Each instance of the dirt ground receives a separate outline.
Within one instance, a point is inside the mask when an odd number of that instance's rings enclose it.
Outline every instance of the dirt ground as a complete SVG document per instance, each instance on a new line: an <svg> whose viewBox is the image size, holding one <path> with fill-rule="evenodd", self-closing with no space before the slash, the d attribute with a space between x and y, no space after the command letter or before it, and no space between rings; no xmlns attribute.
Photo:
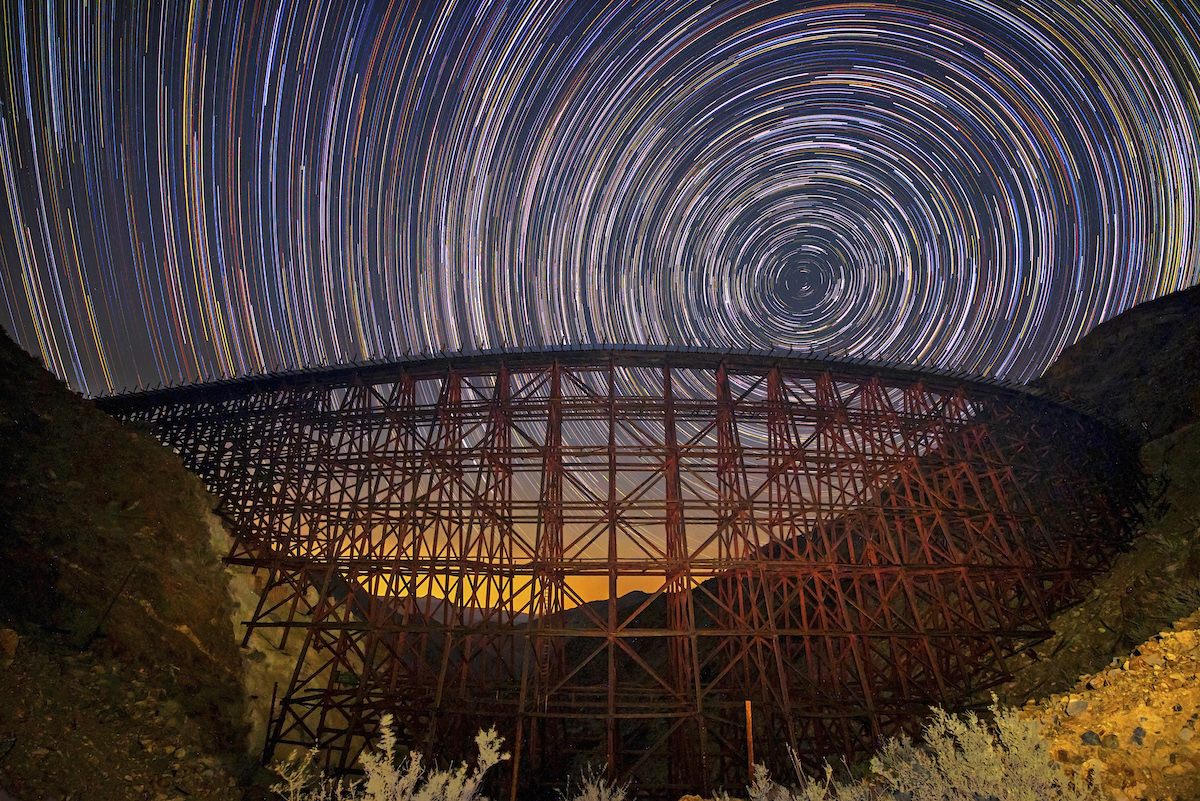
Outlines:
<svg viewBox="0 0 1200 801"><path fill-rule="evenodd" d="M111 801L185 799L237 801L243 797L237 781L217 758L207 754L206 742L178 704L168 700L166 692L154 686L144 669L133 669L115 659L77 651L65 643L41 642L24 638L13 648L10 665L0 658L0 787L18 801L55 798L59 801Z"/></svg>

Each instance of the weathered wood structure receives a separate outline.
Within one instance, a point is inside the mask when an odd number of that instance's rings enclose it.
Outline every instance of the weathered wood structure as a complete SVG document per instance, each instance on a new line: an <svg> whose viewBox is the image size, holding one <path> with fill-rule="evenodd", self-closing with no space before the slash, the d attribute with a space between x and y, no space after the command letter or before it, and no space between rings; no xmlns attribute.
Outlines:
<svg viewBox="0 0 1200 801"><path fill-rule="evenodd" d="M623 347L441 355L145 392L99 400L106 410L149 427L208 483L237 542L229 560L265 570L267 590L247 627L269 627L306 653L276 705L269 744L319 745L332 768L348 768L387 712L395 715L402 743L449 756L464 750L480 726L499 726L513 753L506 782L512 793L532 792L589 760L646 795L736 787L747 781L747 751L781 771L788 745L807 755L860 751L915 725L928 704L955 705L1006 676L1006 657L1046 635L1048 617L1086 594L1089 580L1127 540L1142 484L1134 456L1088 416L1014 386L947 373L783 353Z"/></svg>

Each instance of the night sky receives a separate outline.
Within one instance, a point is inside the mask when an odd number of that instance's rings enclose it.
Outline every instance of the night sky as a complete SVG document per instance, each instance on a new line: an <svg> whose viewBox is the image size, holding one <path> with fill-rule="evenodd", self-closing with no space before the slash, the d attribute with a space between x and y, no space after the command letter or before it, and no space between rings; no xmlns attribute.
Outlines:
<svg viewBox="0 0 1200 801"><path fill-rule="evenodd" d="M1191 0L860 2L541 2L281 2L45 3L4 1L0 69L0 324L72 386L94 396L133 387L430 351L554 344L634 343L811 349L1027 380L1096 323L1141 302L1200 282L1200 14Z"/></svg>

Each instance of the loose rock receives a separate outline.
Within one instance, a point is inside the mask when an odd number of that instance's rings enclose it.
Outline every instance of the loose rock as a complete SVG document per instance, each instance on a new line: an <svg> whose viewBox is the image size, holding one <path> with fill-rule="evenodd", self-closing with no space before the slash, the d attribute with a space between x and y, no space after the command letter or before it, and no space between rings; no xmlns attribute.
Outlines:
<svg viewBox="0 0 1200 801"><path fill-rule="evenodd" d="M1088 708L1088 702L1081 699L1074 699L1069 701L1066 707L1066 711L1067 715L1074 717L1084 713Z"/></svg>

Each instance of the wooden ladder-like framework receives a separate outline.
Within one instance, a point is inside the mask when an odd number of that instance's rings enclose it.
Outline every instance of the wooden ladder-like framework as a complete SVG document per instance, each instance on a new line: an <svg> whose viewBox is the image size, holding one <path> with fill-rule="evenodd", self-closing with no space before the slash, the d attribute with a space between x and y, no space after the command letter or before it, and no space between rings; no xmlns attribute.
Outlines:
<svg viewBox="0 0 1200 801"><path fill-rule="evenodd" d="M1049 616L1084 597L1091 577L1128 541L1143 485L1133 454L1087 416L1014 387L947 374L763 353L609 348L465 354L179 388L106 399L99 405L154 430L214 492L237 543L228 560L266 572L266 587L246 631L276 629L280 647L300 645L294 674L274 711L268 745L320 746L328 767L349 769L385 714L393 714L402 744L428 752L464 755L480 727L498 726L512 751L504 793L534 793L592 763L644 795L672 796L746 784L749 756L785 772L789 746L809 757L869 750L885 737L915 730L929 704L954 706L1006 677L1006 657L1046 635Z"/></svg>

